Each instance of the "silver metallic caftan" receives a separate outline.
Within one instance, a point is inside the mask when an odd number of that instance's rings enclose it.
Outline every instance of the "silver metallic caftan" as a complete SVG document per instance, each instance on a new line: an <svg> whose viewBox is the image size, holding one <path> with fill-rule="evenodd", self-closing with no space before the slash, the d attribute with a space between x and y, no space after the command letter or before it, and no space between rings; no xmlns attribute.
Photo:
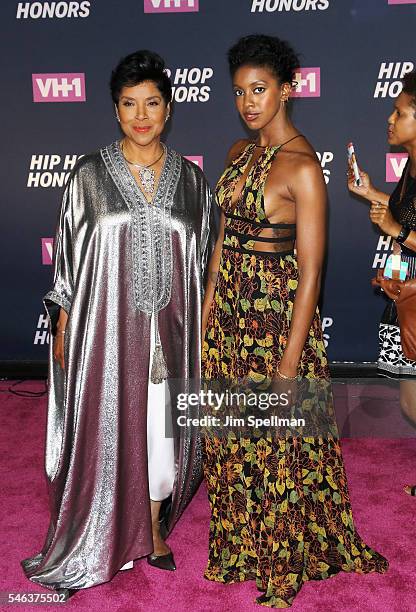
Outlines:
<svg viewBox="0 0 416 612"><path fill-rule="evenodd" d="M69 180L64 195L55 245L55 272L53 289L44 297L54 335L60 307L69 313L65 338L65 372L54 362L50 346L49 390L46 453L46 471L50 501L51 521L44 548L40 554L22 562L27 578L46 587L80 589L108 581L128 561L150 554L153 550L148 482L146 436L150 325L155 283L160 337L170 377L186 381L200 377L200 319L204 268L210 246L210 193L205 177L198 167L168 148L153 206L147 203L121 154L119 143L115 143L80 159ZM184 431L175 443L176 476L167 526L171 530L199 484L201 473L201 453L198 439ZM151 230L156 251L156 283L152 282Z"/></svg>

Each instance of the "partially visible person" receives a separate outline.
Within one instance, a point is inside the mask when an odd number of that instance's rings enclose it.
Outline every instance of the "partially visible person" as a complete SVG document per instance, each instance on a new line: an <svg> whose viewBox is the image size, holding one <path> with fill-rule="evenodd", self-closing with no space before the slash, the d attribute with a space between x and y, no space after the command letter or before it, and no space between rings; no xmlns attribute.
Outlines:
<svg viewBox="0 0 416 612"><path fill-rule="evenodd" d="M149 564L163 570L176 570L173 554L164 539L181 515L201 479L200 441L185 427L178 440L165 436L165 404L169 405L168 383L184 382L200 377L202 272L206 258L210 223L210 192L202 170L160 141L170 114L172 87L162 59L151 51L139 51L122 59L111 75L111 90L114 108L123 138L79 160L70 178L64 194L55 245L54 285L44 300L50 316L52 337L50 357L46 465L46 471L50 500L50 526L42 552L22 562L27 577L37 584L61 591L65 598L82 589L108 581L121 569L132 567L134 559L146 556Z"/></svg>
<svg viewBox="0 0 416 612"><path fill-rule="evenodd" d="M408 278L416 278L416 70L406 74L403 80L403 89L395 102L394 109L388 120L387 136L389 145L403 148L408 152L409 156L401 178L391 195L379 191L372 183L368 174L360 169L362 185L356 186L351 168L349 171L348 186L351 192L371 202L370 218L383 234L394 239L394 251L400 253L401 260L408 263ZM379 345L378 370L381 375L400 379L400 404L405 415L416 425L416 361L409 360L403 353L396 308L393 300L389 300L381 321L379 333ZM416 486L406 486L405 491L409 494L416 496Z"/></svg>

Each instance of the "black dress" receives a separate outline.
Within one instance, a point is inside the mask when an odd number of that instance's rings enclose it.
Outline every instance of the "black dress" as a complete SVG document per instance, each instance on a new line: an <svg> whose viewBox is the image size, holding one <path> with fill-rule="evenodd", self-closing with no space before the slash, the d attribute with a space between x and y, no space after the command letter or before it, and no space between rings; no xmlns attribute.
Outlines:
<svg viewBox="0 0 416 612"><path fill-rule="evenodd" d="M379 329L379 346L378 371L380 375L395 378L403 378L416 377L416 361L409 360L403 355L396 308L393 300L389 300L382 317ZM416 230L416 178L412 177L408 171L409 160L402 176L389 200L389 206L394 219L402 225L412 230ZM401 257L402 261L408 262L408 278L416 278L416 252L401 245ZM405 190L401 199L402 186L407 173Z"/></svg>

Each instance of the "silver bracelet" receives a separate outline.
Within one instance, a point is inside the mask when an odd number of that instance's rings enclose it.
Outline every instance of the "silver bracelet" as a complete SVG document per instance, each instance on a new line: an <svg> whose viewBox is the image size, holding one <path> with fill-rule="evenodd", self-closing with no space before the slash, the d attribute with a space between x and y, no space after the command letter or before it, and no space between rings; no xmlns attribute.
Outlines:
<svg viewBox="0 0 416 612"><path fill-rule="evenodd" d="M278 366L276 366L276 370L278 377L284 380L293 381L297 379L297 376L293 377L288 376L281 373Z"/></svg>

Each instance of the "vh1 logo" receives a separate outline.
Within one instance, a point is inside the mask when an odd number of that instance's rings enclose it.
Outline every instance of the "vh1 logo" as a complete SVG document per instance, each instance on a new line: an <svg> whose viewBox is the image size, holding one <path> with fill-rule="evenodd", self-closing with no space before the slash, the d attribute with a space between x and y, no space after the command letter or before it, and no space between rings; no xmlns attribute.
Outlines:
<svg viewBox="0 0 416 612"><path fill-rule="evenodd" d="M408 153L386 153L386 182L398 182L403 172L408 157Z"/></svg>
<svg viewBox="0 0 416 612"><path fill-rule="evenodd" d="M181 12L199 12L199 0L144 0L144 13L158 13Z"/></svg>
<svg viewBox="0 0 416 612"><path fill-rule="evenodd" d="M86 101L85 82L85 73L55 73L51 74L32 74L33 102L82 102Z"/></svg>
<svg viewBox="0 0 416 612"><path fill-rule="evenodd" d="M53 249L54 238L43 238L41 239L42 251L42 264L45 265L52 265Z"/></svg>
<svg viewBox="0 0 416 612"><path fill-rule="evenodd" d="M297 84L290 95L293 97L320 97L320 67L311 67L309 68L300 68L296 71L294 80L295 80Z"/></svg>
<svg viewBox="0 0 416 612"><path fill-rule="evenodd" d="M203 170L203 156L189 156L185 155L184 158L192 162L196 165L202 170Z"/></svg>

